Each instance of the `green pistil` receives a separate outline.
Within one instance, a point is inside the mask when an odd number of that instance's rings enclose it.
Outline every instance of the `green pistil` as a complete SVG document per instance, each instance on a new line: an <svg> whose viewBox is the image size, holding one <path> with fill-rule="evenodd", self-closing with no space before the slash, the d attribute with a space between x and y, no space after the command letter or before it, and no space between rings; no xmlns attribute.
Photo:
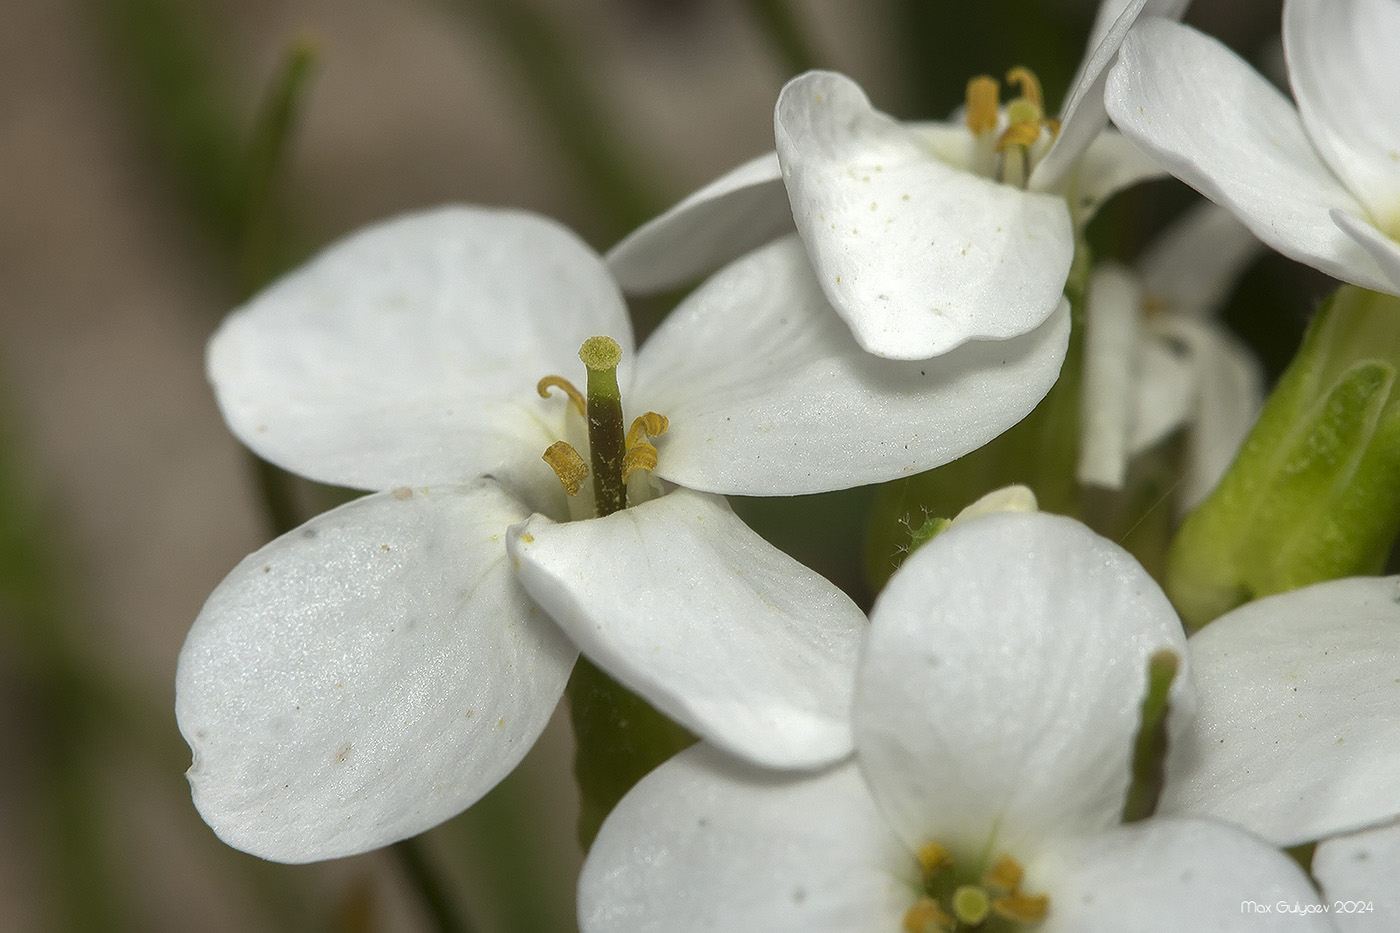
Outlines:
<svg viewBox="0 0 1400 933"><path fill-rule="evenodd" d="M626 488L623 479L623 462L625 451L622 406L616 371L621 359L621 348L614 339L604 336L596 336L584 341L578 355L587 368L587 420L592 472L598 518L609 515L624 508L626 504Z"/></svg>

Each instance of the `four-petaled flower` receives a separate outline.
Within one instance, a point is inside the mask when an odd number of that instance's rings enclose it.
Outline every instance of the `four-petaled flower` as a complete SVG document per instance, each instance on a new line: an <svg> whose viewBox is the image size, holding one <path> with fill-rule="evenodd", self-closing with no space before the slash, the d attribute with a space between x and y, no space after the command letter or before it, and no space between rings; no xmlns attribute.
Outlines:
<svg viewBox="0 0 1400 933"><path fill-rule="evenodd" d="M1400 295L1400 107L1400 5L1391 0L1285 0L1282 37L1296 106L1220 42L1173 22L1143 20L1128 37L1107 83L1106 104L1115 124L1173 174L1234 213L1266 243L1283 254L1364 288Z"/></svg>
<svg viewBox="0 0 1400 933"><path fill-rule="evenodd" d="M1117 134L1104 129L1103 82L1120 43L1139 14L1180 15L1185 0L1105 2L1059 121L1047 118L1036 77L1021 67L1006 76L1022 93L1005 107L998 107L998 83L986 77L970 81L966 114L950 122L902 123L876 110L855 82L835 72L813 71L791 80L781 91L774 113L776 152L753 160L694 193L614 247L607 257L625 290L643 292L676 285L796 225L823 291L866 350L898 360L932 358L970 341L1012 338L1038 327L1058 306L1075 255L1077 231L1109 195L1162 170Z"/></svg>
<svg viewBox="0 0 1400 933"><path fill-rule="evenodd" d="M663 765L634 788L604 824L580 879L580 917L583 931L948 930L989 917L999 930L1034 921L1038 931L1323 930L1326 918L1242 914L1242 902L1317 904L1316 894L1297 865L1270 845L1295 843L1392 818L1400 808L1394 788L1400 703L1393 672L1400 655L1400 606L1393 600L1396 579L1347 580L1261 601L1216 622L1188 647L1176 615L1155 583L1127 553L1069 519L1041 514L998 514L948 529L909 558L877 600L859 666L854 704L855 760L817 775L780 775L756 770L701 744ZM1180 659L1168 719L1168 793L1156 817L1121 824L1149 662L1165 652ZM1325 720L1361 745L1341 750L1318 725ZM1296 703L1282 698L1290 679L1304 691ZM1307 727L1289 722L1307 707Z"/></svg>
<svg viewBox="0 0 1400 933"><path fill-rule="evenodd" d="M1123 486L1129 460L1185 426L1188 432L1186 460L1175 500L1179 514L1197 505L1220 480L1257 417L1263 400L1263 371L1257 359L1214 318L1246 265L1257 256L1263 244L1226 211L1209 202L1199 203L1155 240L1132 271L1111 262L1095 266L1088 294L1078 479L1083 483L1116 489Z"/></svg>
<svg viewBox="0 0 1400 933"><path fill-rule="evenodd" d="M838 589L757 537L712 493L793 494L848 487L926 469L984 443L1023 417L1053 384L1066 348L1068 309L1017 342L969 347L929 363L884 361L862 352L823 299L794 239L776 242L722 271L674 312L634 359L626 307L601 258L551 220L514 212L451 207L387 222L344 240L231 316L210 343L208 370L233 433L267 459L319 481L379 491L315 519L247 557L213 593L187 638L177 672L177 719L196 756L190 774L199 811L229 844L269 858L301 862L364 851L422 831L472 804L515 766L545 725L581 649L606 671L701 736L765 766L811 768L848 755L850 678L864 616ZM632 413L663 412L670 425L630 484L636 505L595 520L572 522L560 480L540 456L566 436L585 450L583 420L568 397L540 397L579 364L580 345L601 334L613 338L621 397ZM645 470L678 487L659 497Z"/></svg>

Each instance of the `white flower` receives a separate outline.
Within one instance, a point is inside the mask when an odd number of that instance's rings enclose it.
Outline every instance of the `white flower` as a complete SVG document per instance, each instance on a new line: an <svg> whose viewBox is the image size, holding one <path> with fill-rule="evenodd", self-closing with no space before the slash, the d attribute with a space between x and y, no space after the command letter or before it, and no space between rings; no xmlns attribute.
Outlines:
<svg viewBox="0 0 1400 933"><path fill-rule="evenodd" d="M1190 727L1171 750L1159 814L1207 816L1239 825L1276 845L1292 846L1370 827L1400 815L1400 593L1400 577L1333 580L1245 604L1204 627L1189 639L1198 707Z"/></svg>
<svg viewBox="0 0 1400 933"><path fill-rule="evenodd" d="M1263 373L1255 356L1214 319L1240 273L1262 247L1259 241L1229 213L1207 201L1189 210L1151 245L1134 272L1109 262L1095 267L1088 292L1079 481L1114 489L1122 487L1129 458L1149 449L1183 426L1189 426L1187 461L1176 500L1180 512L1195 506L1219 481L1257 417L1263 398Z"/></svg>
<svg viewBox="0 0 1400 933"><path fill-rule="evenodd" d="M1106 100L1112 119L1123 132L1159 159L1167 170L1233 212L1272 248L1340 279L1374 290L1400 295L1400 120L1400 56L1400 5L1391 0L1285 0L1282 37L1296 107L1234 53L1212 39L1174 23L1144 20L1130 35L1109 78Z"/></svg>
<svg viewBox="0 0 1400 933"><path fill-rule="evenodd" d="M1241 901L1317 903L1307 879L1289 858L1234 826L1194 816L1158 817L1128 826L1120 823L1150 657L1167 650L1181 659L1168 727L1173 740L1189 727L1193 703L1187 646L1178 620L1160 590L1129 555L1070 519L1034 513L993 515L948 529L912 555L877 601L858 670L853 716L857 760L812 777L765 774L702 745L681 754L639 783L604 822L580 881L580 918L583 931L763 931L936 930L940 914L972 921L982 911L1038 923L1037 931L1322 930L1325 918L1242 914Z"/></svg>
<svg viewBox="0 0 1400 933"><path fill-rule="evenodd" d="M789 494L844 487L926 469L987 441L1027 413L1054 382L1067 342L1068 310L1018 342L969 347L932 363L894 363L865 355L825 304L795 240L779 241L724 270L674 312L634 359L625 306L601 259L557 223L521 213L452 207L389 221L339 243L231 316L211 342L207 365L233 433L264 457L313 479L379 491L319 517L246 558L212 594L186 640L177 675L177 719L196 756L190 775L200 813L230 845L279 861L306 861L363 851L421 831L464 809L510 771L539 734L563 690L579 647L624 684L711 742L768 766L809 767L848 755L851 671L864 617L839 590L762 541L709 492ZM663 412L671 422L656 444L655 476L686 487L596 520L571 523L560 481L540 457L552 443L583 430L566 397L541 398L536 382L580 370L579 345L600 333L622 345L619 385L629 413Z"/></svg>
<svg viewBox="0 0 1400 933"><path fill-rule="evenodd" d="M1329 905L1334 924L1341 933L1391 933L1400 928L1400 837L1400 821L1389 825L1329 839L1318 845L1312 861L1312 870Z"/></svg>
<svg viewBox="0 0 1400 933"><path fill-rule="evenodd" d="M1185 0L1134 0L1105 3L1057 128L1045 117L1038 84L1026 69L1015 69L1007 79L1021 84L1021 97L998 109L995 82L970 84L967 118L945 123L902 123L874 109L863 91L845 75L814 70L786 84L774 109L776 152L753 160L696 192L622 241L607 256L625 290L642 292L674 286L797 225L823 291L866 350L889 358L924 359L947 352L969 341L1014 337L1038 326L1057 308L1075 252L1076 230L1111 193L1161 171L1122 138L1104 130L1103 81L1125 33L1142 11L1179 16Z"/></svg>

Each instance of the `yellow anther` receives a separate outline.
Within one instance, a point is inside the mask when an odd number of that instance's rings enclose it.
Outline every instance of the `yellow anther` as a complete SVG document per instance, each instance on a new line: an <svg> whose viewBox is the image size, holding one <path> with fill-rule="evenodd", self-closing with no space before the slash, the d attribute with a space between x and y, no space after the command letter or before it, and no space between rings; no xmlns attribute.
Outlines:
<svg viewBox="0 0 1400 933"><path fill-rule="evenodd" d="M578 452L569 443L562 441L556 441L542 454L542 459L553 469L568 495L572 496L578 494L582 483L589 473L587 464Z"/></svg>
<svg viewBox="0 0 1400 933"><path fill-rule="evenodd" d="M629 450L641 443L647 439L659 436L667 431L669 424L668 419L663 415L649 411L634 420L625 438L625 447Z"/></svg>
<svg viewBox="0 0 1400 933"><path fill-rule="evenodd" d="M571 383L562 377L553 375L541 378L537 384L537 391L541 398L549 398L551 388L558 388L565 392L576 409L581 416L586 416L586 400L583 394Z"/></svg>
<svg viewBox="0 0 1400 933"><path fill-rule="evenodd" d="M933 899L926 897L916 902L904 915L902 927L906 933L948 933L953 929L955 921Z"/></svg>
<svg viewBox="0 0 1400 933"><path fill-rule="evenodd" d="M953 864L953 858L946 848L936 842L929 842L918 851L917 856L922 872L925 885L930 884L939 871Z"/></svg>
<svg viewBox="0 0 1400 933"><path fill-rule="evenodd" d="M1022 122L1010 124L997 141L996 149L999 153L1013 146L1029 147L1037 141L1041 132L1041 126L1039 122Z"/></svg>
<svg viewBox="0 0 1400 933"><path fill-rule="evenodd" d="M1043 114L1044 101L1040 82L1034 73L1024 66L1016 66L1008 71L1006 78L1007 83L1019 87L1021 100L1022 99L1032 104Z"/></svg>
<svg viewBox="0 0 1400 933"><path fill-rule="evenodd" d="M996 128L998 121L1000 87L995 78L985 75L969 79L966 90L966 124L974 136L979 136Z"/></svg>
<svg viewBox="0 0 1400 933"><path fill-rule="evenodd" d="M639 469L651 471L656 469L658 461L657 449L649 443L641 442L627 449L623 457L622 472L622 479L625 484L628 480L632 472Z"/></svg>
<svg viewBox="0 0 1400 933"><path fill-rule="evenodd" d="M997 898L991 902L991 910L1003 918L1024 923L1035 923L1044 919L1048 912L1049 900L1046 895L1030 895L1019 893L1014 893L1003 897Z"/></svg>
<svg viewBox="0 0 1400 933"><path fill-rule="evenodd" d="M1042 118L1041 123L1044 128L1049 131L1052 137L1057 137L1061 128L1061 121L1057 118Z"/></svg>
<svg viewBox="0 0 1400 933"><path fill-rule="evenodd" d="M954 891L952 898L952 906L956 917L960 922L975 926L983 922L991 912L990 901L986 893L981 887L974 885L962 885Z"/></svg>
<svg viewBox="0 0 1400 933"><path fill-rule="evenodd" d="M1024 876L1024 871L1019 862L1007 855L1000 855L982 877L982 884L986 887L1009 893L1017 891Z"/></svg>

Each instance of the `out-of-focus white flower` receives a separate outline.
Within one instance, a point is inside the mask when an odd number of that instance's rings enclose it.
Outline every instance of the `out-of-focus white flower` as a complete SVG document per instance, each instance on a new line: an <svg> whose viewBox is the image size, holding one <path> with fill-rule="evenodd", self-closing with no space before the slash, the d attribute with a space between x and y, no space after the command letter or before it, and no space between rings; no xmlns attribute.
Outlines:
<svg viewBox="0 0 1400 933"><path fill-rule="evenodd" d="M811 767L848 755L850 679L864 615L835 587L762 541L711 492L789 494L850 486L926 469L981 444L1027 413L1054 382L1067 342L1068 310L1015 344L968 348L931 363L892 362L864 354L821 296L795 238L775 243L721 272L674 313L633 361L631 330L621 297L600 257L555 222L516 212L453 207L393 220L347 238L234 313L211 341L207 366L233 433L267 459L319 481L380 491L317 518L252 554L215 590L189 633L177 672L177 719L196 756L189 775L200 812L229 844L272 859L302 862L365 851L421 831L463 810L509 772L533 743L556 705L580 648L613 676L706 739L770 767ZM580 345L599 334L614 337L622 396L630 414L665 413L670 430L649 429L654 475L684 487L599 519L571 523L560 479L540 457L556 440L581 437L582 420L567 397L540 397L579 366Z"/></svg>
<svg viewBox="0 0 1400 933"><path fill-rule="evenodd" d="M1326 930L1326 917L1243 913L1242 902L1318 904L1306 877L1287 856L1236 827L1194 815L1154 818L1127 826L1120 823L1149 660L1167 651L1181 660L1167 727L1171 742L1194 728L1190 669L1197 661L1165 596L1127 553L1068 518L1034 513L992 515L952 527L909 557L877 601L858 671L853 713L857 759L819 775L794 777L757 771L701 745L664 764L635 787L604 822L580 881L580 920L584 933L705 930L762 931L934 930L972 927L986 917L1037 923L1040 931Z"/></svg>
<svg viewBox="0 0 1400 933"><path fill-rule="evenodd" d="M1283 254L1316 267L1336 278L1374 290L1400 295L1400 121L1400 56L1400 5L1391 0L1285 0L1283 18L1284 50L1296 107L1239 57L1215 40L1172 22L1144 19L1129 36L1108 81L1106 100L1112 119L1124 133L1155 156L1167 170L1236 214L1259 238Z"/></svg>
<svg viewBox="0 0 1400 933"><path fill-rule="evenodd" d="M1400 822L1356 833L1348 834L1323 841L1316 848L1312 862L1312 870L1328 903L1333 922L1340 933L1391 933L1400 928L1400 837Z"/></svg>
<svg viewBox="0 0 1400 933"><path fill-rule="evenodd" d="M954 122L902 123L874 109L859 85L841 74L813 70L786 84L774 109L776 152L753 160L696 192L616 245L607 257L625 290L644 292L680 284L796 225L823 291L865 349L886 358L919 359L937 356L969 341L1015 337L1040 325L1058 307L1075 251L1077 230L1110 194L1161 170L1117 134L1104 130L1103 81L1125 33L1140 14L1180 15L1186 0L1118 0L1103 5L1085 58L1057 121L1048 119L1035 75L1019 67L1006 76L1021 94L1001 108L997 81L983 77L969 83L967 112Z"/></svg>
<svg viewBox="0 0 1400 933"><path fill-rule="evenodd" d="M1091 277L1087 308L1081 448L1078 478L1083 483L1117 489L1123 485L1129 459L1155 445L1183 426L1188 427L1187 461L1176 501L1180 512L1193 507L1212 489L1228 466L1258 414L1263 398L1263 374L1256 357L1213 318L1244 268L1258 253L1263 245L1228 212L1206 201L1190 210L1151 245L1134 271L1109 263L1098 265Z"/></svg>

